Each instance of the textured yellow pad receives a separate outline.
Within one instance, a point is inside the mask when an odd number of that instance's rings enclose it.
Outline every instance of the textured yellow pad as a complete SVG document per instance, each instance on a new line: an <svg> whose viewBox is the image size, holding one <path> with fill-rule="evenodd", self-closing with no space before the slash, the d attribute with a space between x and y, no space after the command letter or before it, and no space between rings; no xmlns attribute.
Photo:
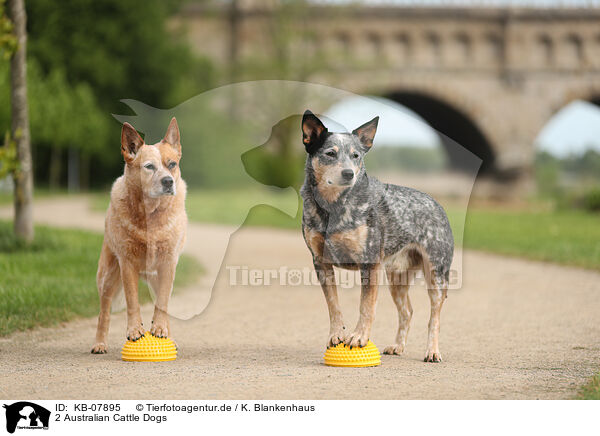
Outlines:
<svg viewBox="0 0 600 436"><path fill-rule="evenodd" d="M377 366L381 364L381 356L379 350L370 340L365 347L355 347L352 349L345 344L341 343L335 346L327 349L324 356L324 363L329 366L342 367L360 367Z"/></svg>
<svg viewBox="0 0 600 436"><path fill-rule="evenodd" d="M176 359L177 355L177 351L176 346L172 339L168 338L158 338L147 332L143 336L135 342L128 340L124 345L122 349L122 359L125 361L150 362L171 361Z"/></svg>

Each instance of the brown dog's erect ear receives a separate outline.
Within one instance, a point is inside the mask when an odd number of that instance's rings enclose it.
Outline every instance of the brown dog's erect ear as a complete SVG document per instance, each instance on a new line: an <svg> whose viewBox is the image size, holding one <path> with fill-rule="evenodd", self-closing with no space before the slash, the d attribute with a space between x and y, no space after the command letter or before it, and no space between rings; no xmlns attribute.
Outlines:
<svg viewBox="0 0 600 436"><path fill-rule="evenodd" d="M180 134L177 121L174 116L171 120L166 133L162 141L169 143L181 156Z"/></svg>
<svg viewBox="0 0 600 436"><path fill-rule="evenodd" d="M121 142L121 151L124 158L127 163L129 163L133 161L138 150L144 143L144 141L133 127L129 123L125 122L122 127Z"/></svg>
<svg viewBox="0 0 600 436"><path fill-rule="evenodd" d="M352 133L357 136L363 145L369 149L372 147L375 134L377 129L379 117L377 117L355 129Z"/></svg>
<svg viewBox="0 0 600 436"><path fill-rule="evenodd" d="M308 153L311 154L318 150L322 145L327 136L328 131L319 118L316 117L310 110L306 110L303 116L302 122L303 142Z"/></svg>

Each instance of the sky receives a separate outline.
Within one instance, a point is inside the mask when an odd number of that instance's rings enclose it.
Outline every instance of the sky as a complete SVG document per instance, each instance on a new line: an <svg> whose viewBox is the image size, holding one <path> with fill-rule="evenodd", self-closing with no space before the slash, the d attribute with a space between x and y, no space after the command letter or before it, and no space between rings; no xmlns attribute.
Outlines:
<svg viewBox="0 0 600 436"><path fill-rule="evenodd" d="M556 114L545 126L541 131L536 140L539 148L547 151L559 157L563 157L571 153L576 154L582 154L586 149L591 148L600 151L600 109L599 107L584 101L574 101Z"/></svg>
<svg viewBox="0 0 600 436"><path fill-rule="evenodd" d="M399 143L431 148L437 147L440 143L436 132L416 114L408 109L388 99L376 97L370 97L366 99L362 97L353 97L341 101L328 110L324 115L341 124L341 127L325 120L323 121L330 131L351 131L377 116L380 116L376 136L377 144L398 145Z"/></svg>
<svg viewBox="0 0 600 436"><path fill-rule="evenodd" d="M406 108L392 101L383 98L375 97L366 98L357 96L343 100L333 106L324 114L339 124L327 120L323 121L331 131L350 131L370 120L376 116L380 117L378 128L375 140L377 144L386 145L408 145L432 148L440 146L439 140L434 130L428 125L418 115ZM541 150L546 150L557 156L562 157L572 154L581 154L590 147L600 151L600 107L581 101L574 101L554 115L541 130L535 141L536 146Z"/></svg>

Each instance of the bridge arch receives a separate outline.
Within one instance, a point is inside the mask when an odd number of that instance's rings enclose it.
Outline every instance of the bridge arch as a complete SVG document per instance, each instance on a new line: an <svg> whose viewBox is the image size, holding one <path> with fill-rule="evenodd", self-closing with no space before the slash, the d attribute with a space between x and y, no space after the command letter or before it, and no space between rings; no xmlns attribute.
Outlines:
<svg viewBox="0 0 600 436"><path fill-rule="evenodd" d="M406 107L415 112L427 122L436 132L441 133L440 140L448 155L449 161L452 167L458 169L472 169L472 162L465 162L464 157L451 142L448 138L471 152L482 160L480 174L494 174L496 153L490 139L485 135L475 119L456 105L450 103L446 100L427 92L416 90L396 90L382 95L382 96Z"/></svg>
<svg viewBox="0 0 600 436"><path fill-rule="evenodd" d="M600 83L591 86L584 84L580 86L566 88L560 97L550 102L546 118L542 120L543 126L547 122L562 109L571 103L578 100L590 103L600 107Z"/></svg>
<svg viewBox="0 0 600 436"><path fill-rule="evenodd" d="M592 132L587 132L583 128L583 134L579 133L583 122L590 126L597 122L597 114L578 112L584 109L588 111L591 104L600 110L600 86L590 86L570 87L564 90L561 96L550 103L546 110L542 111L533 133L533 142L536 152L545 151L561 156L565 153L572 153L577 154L585 150L590 146L596 146L597 140ZM566 139L565 135L575 129L575 134L569 133ZM539 171L537 165L532 170Z"/></svg>
<svg viewBox="0 0 600 436"><path fill-rule="evenodd" d="M598 94L593 95L586 101L588 101L593 104L600 107L600 92L598 92Z"/></svg>

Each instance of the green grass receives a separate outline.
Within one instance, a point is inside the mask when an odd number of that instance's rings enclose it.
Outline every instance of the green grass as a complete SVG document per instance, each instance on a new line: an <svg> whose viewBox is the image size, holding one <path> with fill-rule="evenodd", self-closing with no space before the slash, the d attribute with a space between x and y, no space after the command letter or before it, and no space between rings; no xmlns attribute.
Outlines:
<svg viewBox="0 0 600 436"><path fill-rule="evenodd" d="M587 400L600 400L600 373L591 379L588 384L582 387L577 397L578 399Z"/></svg>
<svg viewBox="0 0 600 436"><path fill-rule="evenodd" d="M36 187L34 193L34 199L45 199L57 196L63 196L69 193L64 189L54 190L50 190L47 188L41 187L43 188ZM7 206L13 203L13 195L12 191L0 190L0 206Z"/></svg>
<svg viewBox="0 0 600 436"><path fill-rule="evenodd" d="M470 207L467 213L463 244L465 248L490 252L594 269L600 269L600 215L576 210L552 211L533 211L527 210L505 211L497 209ZM287 228L300 228L300 215L292 219L280 211L267 206L257 206L253 208L255 191L246 189L236 190L214 190L190 191L185 205L191 221L238 225L250 209L245 225ZM448 215L457 241L461 241L463 211L448 208ZM279 205L294 206L292 198L272 193L268 203ZM96 195L93 208L100 211L105 211L108 204L108 195ZM265 198L263 192L260 198Z"/></svg>
<svg viewBox="0 0 600 436"><path fill-rule="evenodd" d="M291 218L280 210L263 204L256 205L258 198L261 202L266 202L284 210L292 210L298 207L300 203L297 196L281 194L268 190L243 188L245 189L201 190L189 190L186 200L186 210L190 221L215 223L238 226L242 224L252 226L286 228L300 228L301 215ZM95 194L92 201L92 208L96 211L104 213L109 205L109 194Z"/></svg>
<svg viewBox="0 0 600 436"><path fill-rule="evenodd" d="M12 232L12 223L0 220L0 304L0 337L16 330L23 330L39 326L47 326L81 317L97 316L99 306L95 278L98 259L102 242L102 235L83 231L36 227L36 237L33 245L25 246L14 238ZM177 271L175 289L192 282L197 278L200 268L195 259L182 255ZM149 293L146 287L140 287L140 301L150 301Z"/></svg>
<svg viewBox="0 0 600 436"><path fill-rule="evenodd" d="M575 210L565 211L502 211L486 209L469 208L464 231L464 246L468 248L502 254L583 267L593 269L600 269L600 215Z"/></svg>
<svg viewBox="0 0 600 436"><path fill-rule="evenodd" d="M600 270L600 215L577 210L543 211L520 210L510 211L477 207L472 207L468 209L463 237L462 221L465 212L450 207L447 212L457 241L462 239L465 248L583 267ZM190 220L198 222L206 222L238 225L250 209L245 225L300 229L300 215L292 219L280 211L268 206L257 206L253 208L256 191L246 189L214 190L189 191L186 206ZM267 195L269 204L294 207L293 198L273 193ZM94 200L94 209L101 211L105 211L108 204L108 195L95 195ZM265 194L261 193L260 198L265 199Z"/></svg>
<svg viewBox="0 0 600 436"><path fill-rule="evenodd" d="M188 195L186 201L186 210L190 220L200 222L210 222L237 225L244 223L244 225L255 226L288 228L299 227L300 223L300 217L293 219L276 208L287 210L298 208L298 196L288 196L270 191L247 189L231 190L203 190L191 191ZM264 205L256 205L257 198L272 204L277 208ZM222 208L225 203L228 208Z"/></svg>
<svg viewBox="0 0 600 436"><path fill-rule="evenodd" d="M8 205L12 203L13 199L12 193L7 192L3 191L0 191L0 206L3 206Z"/></svg>

